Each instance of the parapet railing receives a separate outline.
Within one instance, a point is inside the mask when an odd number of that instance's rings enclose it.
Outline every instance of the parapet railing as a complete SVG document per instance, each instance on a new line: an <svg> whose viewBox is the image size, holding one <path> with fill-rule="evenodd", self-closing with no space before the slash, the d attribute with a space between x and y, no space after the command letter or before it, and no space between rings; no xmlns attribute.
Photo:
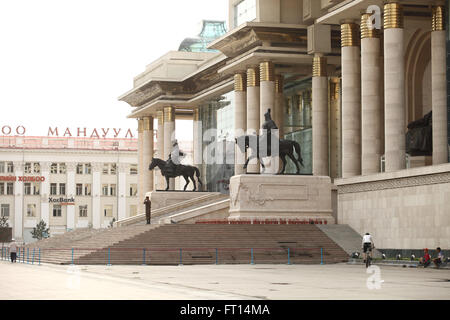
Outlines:
<svg viewBox="0 0 450 320"><path fill-rule="evenodd" d="M284 263L291 265L297 262L304 264L308 263L325 265L325 250L321 248L280 247L276 248L188 248L151 248L145 247L133 248L36 248L19 247L16 254L16 262L28 264L39 265L43 262L57 262L63 264L104 264L111 266L113 261L121 265L183 265L183 261L189 264L198 264L200 259L202 264L225 264L238 263L242 264L246 259L252 265L259 263ZM1 251L1 260L11 261L10 249L5 247Z"/></svg>

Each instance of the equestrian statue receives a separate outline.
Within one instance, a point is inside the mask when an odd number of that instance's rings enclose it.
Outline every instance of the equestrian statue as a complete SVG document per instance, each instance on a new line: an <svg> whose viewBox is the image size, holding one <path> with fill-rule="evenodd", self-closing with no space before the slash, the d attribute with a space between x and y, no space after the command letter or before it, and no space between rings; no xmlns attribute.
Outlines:
<svg viewBox="0 0 450 320"><path fill-rule="evenodd" d="M412 122L408 124L408 130L406 134L406 152L411 156L432 156L432 110L422 118L418 120Z"/></svg>
<svg viewBox="0 0 450 320"><path fill-rule="evenodd" d="M149 170L153 170L156 166L161 170L161 174L165 177L166 181L166 192L169 188L169 179L174 178L179 176L183 176L186 182L183 191L185 191L190 182L189 179L193 181L194 187L193 191L197 191L197 186L194 177L195 174L199 183L199 190L203 189L202 188L203 184L200 178L200 172L198 168L194 166L180 164L180 156L182 157L186 155L179 149L178 143L176 139L173 144L173 148L168 160L169 161L165 161L157 158L152 158L152 161L149 167Z"/></svg>
<svg viewBox="0 0 450 320"><path fill-rule="evenodd" d="M261 128L267 130L267 133L262 136L256 135L246 135L236 138L235 140L242 153L246 153L247 149L252 149L252 154L247 159L243 168L246 169L250 160L255 158L260 159L260 144L267 143L267 156L272 156L271 141L272 136L271 131L273 129L278 129L270 114L271 110L269 108L265 115L265 121ZM299 165L303 166L303 160L301 156L301 149L300 144L295 141L282 139L279 139L279 156L283 163L283 166L280 174L284 174L286 163L286 156L288 156L294 163L297 169L296 174L300 174L300 169ZM254 144L250 144L250 141L256 141L256 150L254 150ZM262 168L266 169L262 161L260 161ZM298 158L295 158L294 151L298 154Z"/></svg>

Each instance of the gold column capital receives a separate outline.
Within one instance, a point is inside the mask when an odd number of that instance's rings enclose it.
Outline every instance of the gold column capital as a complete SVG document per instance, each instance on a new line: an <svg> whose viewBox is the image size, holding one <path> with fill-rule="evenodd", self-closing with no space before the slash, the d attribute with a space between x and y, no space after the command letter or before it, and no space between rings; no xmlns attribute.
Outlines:
<svg viewBox="0 0 450 320"><path fill-rule="evenodd" d="M359 30L359 26L355 23L343 23L341 26L341 45L342 47L355 46L359 46L359 36L358 32Z"/></svg>
<svg viewBox="0 0 450 320"><path fill-rule="evenodd" d="M441 5L437 5L432 8L432 31L445 31L446 27L445 20L445 6Z"/></svg>
<svg viewBox="0 0 450 320"><path fill-rule="evenodd" d="M260 86L259 69L258 67L251 67L247 69L247 87L258 87Z"/></svg>
<svg viewBox="0 0 450 320"><path fill-rule="evenodd" d="M172 106L166 106L168 107L164 107L164 122L171 122L175 120L175 108Z"/></svg>
<svg viewBox="0 0 450 320"><path fill-rule="evenodd" d="M361 15L360 31L361 29L361 39L370 38L380 38L380 30L375 28L373 24L372 25L372 21L371 16L373 15L369 13L365 13Z"/></svg>
<svg viewBox="0 0 450 320"><path fill-rule="evenodd" d="M386 3L384 6L384 29L399 28L403 28L404 24L403 9L400 3L394 2L389 2L391 3Z"/></svg>
<svg viewBox="0 0 450 320"><path fill-rule="evenodd" d="M234 90L237 91L241 92L245 92L247 87L246 81L247 81L246 73L236 73L234 76Z"/></svg>
<svg viewBox="0 0 450 320"><path fill-rule="evenodd" d="M265 61L260 63L260 81L274 81L275 79L274 66L273 62L269 61Z"/></svg>
<svg viewBox="0 0 450 320"><path fill-rule="evenodd" d="M279 74L275 76L275 92L278 93L283 93L284 85L284 76Z"/></svg>
<svg viewBox="0 0 450 320"><path fill-rule="evenodd" d="M148 131L153 130L153 117L149 116L144 116L143 119L143 131Z"/></svg>
<svg viewBox="0 0 450 320"><path fill-rule="evenodd" d="M340 79L338 78L331 78L330 81L330 99L334 101L335 101L339 100L340 94Z"/></svg>
<svg viewBox="0 0 450 320"><path fill-rule="evenodd" d="M326 57L318 55L315 55L313 59L313 69L312 76L315 77L326 77L327 75L327 61Z"/></svg>
<svg viewBox="0 0 450 320"><path fill-rule="evenodd" d="M195 108L193 111L193 120L195 121L199 121L200 119L200 113L199 108Z"/></svg>
<svg viewBox="0 0 450 320"><path fill-rule="evenodd" d="M144 120L141 118L139 118L137 119L138 123L138 133L142 133L144 130Z"/></svg>

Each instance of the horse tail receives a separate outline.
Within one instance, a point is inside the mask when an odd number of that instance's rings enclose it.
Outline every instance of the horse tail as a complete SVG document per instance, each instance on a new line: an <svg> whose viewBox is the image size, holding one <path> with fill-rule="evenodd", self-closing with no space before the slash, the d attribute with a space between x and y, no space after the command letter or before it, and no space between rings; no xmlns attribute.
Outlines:
<svg viewBox="0 0 450 320"><path fill-rule="evenodd" d="M295 141L291 141L293 142L294 149L295 151L298 155L298 160L300 164L304 167L303 162L303 160L301 156L301 148L299 143Z"/></svg>
<svg viewBox="0 0 450 320"><path fill-rule="evenodd" d="M196 167L194 167L195 172L197 179L201 186L203 186L203 184L200 178L200 170Z"/></svg>

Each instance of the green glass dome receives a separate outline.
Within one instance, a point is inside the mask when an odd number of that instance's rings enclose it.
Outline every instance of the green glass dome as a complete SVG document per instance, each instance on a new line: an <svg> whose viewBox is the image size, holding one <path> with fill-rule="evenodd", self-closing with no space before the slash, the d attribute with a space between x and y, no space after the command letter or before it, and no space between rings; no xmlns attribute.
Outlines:
<svg viewBox="0 0 450 320"><path fill-rule="evenodd" d="M197 38L187 38L182 41L179 47L178 51L195 52L216 52L216 50L207 49L208 44L221 36L226 33L225 21L202 20L202 29Z"/></svg>

